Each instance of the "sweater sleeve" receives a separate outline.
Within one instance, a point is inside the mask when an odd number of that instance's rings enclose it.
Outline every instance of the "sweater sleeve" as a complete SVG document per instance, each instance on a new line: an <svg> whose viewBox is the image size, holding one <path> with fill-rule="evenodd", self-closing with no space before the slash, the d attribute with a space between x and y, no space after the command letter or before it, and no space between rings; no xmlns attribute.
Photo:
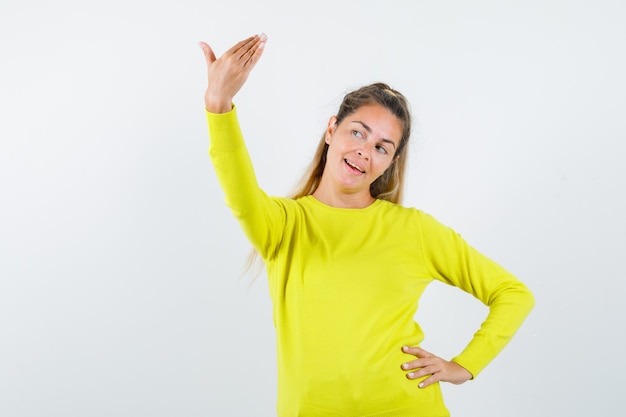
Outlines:
<svg viewBox="0 0 626 417"><path fill-rule="evenodd" d="M448 284L453 285L473 295L489 307L489 314L464 350L452 360L467 369L475 378L487 365L509 342L534 306L534 297L527 287L508 271L466 243L462 237L427 214L421 213L422 245L424 249L425 260L434 277Z"/></svg>
<svg viewBox="0 0 626 417"><path fill-rule="evenodd" d="M259 188L251 160L246 147L237 117L236 109L234 105L232 110L226 113L218 114L206 112L210 141L209 152L217 177L225 196L226 203L235 217L239 222L244 232L254 247L265 260L272 255L279 243L285 220L284 211L278 201L269 197Z"/></svg>

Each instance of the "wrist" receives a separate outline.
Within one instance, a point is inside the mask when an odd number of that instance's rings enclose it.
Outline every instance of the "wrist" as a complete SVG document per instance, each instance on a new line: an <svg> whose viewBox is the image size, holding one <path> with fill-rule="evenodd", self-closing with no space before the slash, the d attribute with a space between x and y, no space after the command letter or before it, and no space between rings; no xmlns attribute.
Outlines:
<svg viewBox="0 0 626 417"><path fill-rule="evenodd" d="M224 98L212 97L207 93L205 96L205 107L208 112L218 114L222 113L226 113L232 110L232 99L228 98Z"/></svg>

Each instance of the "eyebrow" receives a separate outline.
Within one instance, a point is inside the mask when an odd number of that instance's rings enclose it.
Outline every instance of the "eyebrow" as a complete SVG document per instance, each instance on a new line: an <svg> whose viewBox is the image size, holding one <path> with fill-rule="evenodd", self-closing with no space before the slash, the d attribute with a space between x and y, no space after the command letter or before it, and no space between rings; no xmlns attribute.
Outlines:
<svg viewBox="0 0 626 417"><path fill-rule="evenodd" d="M372 131L372 130L368 125L361 121L355 120L352 122L361 124L365 130L369 133L373 132ZM394 149L396 148L396 144L392 140L385 138L381 138L381 141L393 145Z"/></svg>

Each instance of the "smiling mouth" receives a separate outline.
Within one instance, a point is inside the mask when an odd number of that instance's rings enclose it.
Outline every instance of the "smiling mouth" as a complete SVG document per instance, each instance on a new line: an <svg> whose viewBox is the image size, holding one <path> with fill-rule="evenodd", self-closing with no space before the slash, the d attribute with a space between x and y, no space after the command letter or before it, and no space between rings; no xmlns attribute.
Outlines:
<svg viewBox="0 0 626 417"><path fill-rule="evenodd" d="M346 159L344 159L344 162L353 169L363 174L366 172L361 168L350 161Z"/></svg>

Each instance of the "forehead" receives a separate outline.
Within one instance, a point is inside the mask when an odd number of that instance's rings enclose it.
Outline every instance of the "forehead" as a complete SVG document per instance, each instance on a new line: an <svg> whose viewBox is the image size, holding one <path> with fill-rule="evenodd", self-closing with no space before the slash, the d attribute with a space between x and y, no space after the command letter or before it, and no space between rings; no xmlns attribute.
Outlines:
<svg viewBox="0 0 626 417"><path fill-rule="evenodd" d="M389 110L383 106L378 104L370 104L359 107L356 111L345 118L345 121L351 124L364 124L370 129L372 134L379 138L390 139L397 145L402 137L403 126L402 121L398 118Z"/></svg>

